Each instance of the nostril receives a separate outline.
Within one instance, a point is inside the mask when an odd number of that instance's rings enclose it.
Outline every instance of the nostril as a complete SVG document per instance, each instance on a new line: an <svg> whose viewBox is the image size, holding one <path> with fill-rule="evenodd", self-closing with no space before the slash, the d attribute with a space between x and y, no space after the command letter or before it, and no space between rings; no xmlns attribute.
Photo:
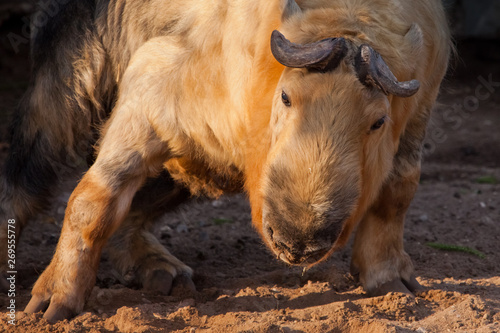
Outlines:
<svg viewBox="0 0 500 333"><path fill-rule="evenodd" d="M269 236L272 241L273 239L273 235L274 233L272 228L270 227L268 227L267 230Z"/></svg>
<svg viewBox="0 0 500 333"><path fill-rule="evenodd" d="M276 247L281 250L284 250L290 253L292 252L292 249L286 244L285 243L278 240L277 240L274 242Z"/></svg>
<svg viewBox="0 0 500 333"><path fill-rule="evenodd" d="M313 259L319 259L319 258L324 256L330 249L332 247L328 246L324 246L326 247L318 247L311 249L305 251L304 256L305 257Z"/></svg>

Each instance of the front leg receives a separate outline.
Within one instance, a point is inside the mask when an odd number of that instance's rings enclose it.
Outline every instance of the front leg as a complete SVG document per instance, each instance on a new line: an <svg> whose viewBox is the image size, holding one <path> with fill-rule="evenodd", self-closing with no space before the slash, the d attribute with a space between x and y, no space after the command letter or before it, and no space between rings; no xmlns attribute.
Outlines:
<svg viewBox="0 0 500 333"><path fill-rule="evenodd" d="M84 304L94 285L101 252L108 239L119 226L127 214L134 196L147 177L154 176L162 169L162 164L168 157L167 145L158 138L147 120L139 112L133 113L126 108L110 119L111 123L102 141L99 154L95 163L83 178L69 199L61 234L53 260L34 285L32 292L32 298L25 310L28 314L43 310L49 306L43 317L51 322L69 318L82 311Z"/></svg>
<svg viewBox="0 0 500 333"><path fill-rule="evenodd" d="M361 222L356 233L351 266L351 272L354 276L359 275L359 279L368 294L372 296L383 295L390 291L408 293L419 287L418 283L413 276L413 266L411 260L404 249L403 242L404 216L418 184L419 170L415 169L413 174L404 178L400 177L391 179L383 188L376 203L368 211Z"/></svg>
<svg viewBox="0 0 500 333"><path fill-rule="evenodd" d="M77 187L70 198L60 238L52 261L36 282L32 291L32 298L25 310L28 314L44 310L49 306L44 316L48 321L53 322L71 317L82 311L86 299L89 295L95 283L96 273L102 248L108 238L119 224L117 217L117 208L121 205L126 205L127 198L113 194L111 190L99 181L99 177L95 175L95 170L90 170ZM132 192L134 188L128 188L127 192Z"/></svg>
<svg viewBox="0 0 500 333"><path fill-rule="evenodd" d="M361 221L355 236L351 266L351 273L358 277L365 290L372 296L382 295L392 291L410 294L420 287L413 275L414 269L410 258L404 249L403 240L404 219L408 208L413 198L418 186L420 175L421 144L424 136L427 117L423 117L417 122L410 124L401 140L398 152L395 157L393 171L383 186L377 199L367 212Z"/></svg>

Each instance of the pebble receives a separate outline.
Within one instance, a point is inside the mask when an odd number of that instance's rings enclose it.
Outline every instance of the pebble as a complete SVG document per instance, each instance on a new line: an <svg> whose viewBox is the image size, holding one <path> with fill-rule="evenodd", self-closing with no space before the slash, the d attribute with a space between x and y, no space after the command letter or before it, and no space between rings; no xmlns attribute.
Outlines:
<svg viewBox="0 0 500 333"><path fill-rule="evenodd" d="M231 296L235 295L235 291L234 290L224 289L223 288L222 293L226 295Z"/></svg>
<svg viewBox="0 0 500 333"><path fill-rule="evenodd" d="M176 228L176 232L179 233L186 233L188 232L188 228L186 224L184 223L179 224Z"/></svg>
<svg viewBox="0 0 500 333"><path fill-rule="evenodd" d="M172 231L172 228L170 226L166 225L162 225L160 228L160 232L164 233L168 233Z"/></svg>
<svg viewBox="0 0 500 333"><path fill-rule="evenodd" d="M194 307L196 305L196 301L192 298L189 298L184 300L179 303L178 308L189 307Z"/></svg>
<svg viewBox="0 0 500 333"><path fill-rule="evenodd" d="M419 216L419 220L423 222L428 220L428 216L427 214L423 214Z"/></svg>
<svg viewBox="0 0 500 333"><path fill-rule="evenodd" d="M492 219L488 216L484 216L482 217L481 218L481 222L484 224L489 225L493 225L495 224L493 220L494 219Z"/></svg>
<svg viewBox="0 0 500 333"><path fill-rule="evenodd" d="M211 203L214 208L219 208L223 206L224 204L225 203L221 200L213 200L215 201L211 201L213 202Z"/></svg>
<svg viewBox="0 0 500 333"><path fill-rule="evenodd" d="M59 208L58 206L57 213L57 214L62 215L66 214L65 213L65 211L66 207L64 206L60 206Z"/></svg>
<svg viewBox="0 0 500 333"><path fill-rule="evenodd" d="M109 291L105 289L100 289L102 290L99 290L96 296L97 301L102 305L106 305L110 304L112 297L111 293Z"/></svg>

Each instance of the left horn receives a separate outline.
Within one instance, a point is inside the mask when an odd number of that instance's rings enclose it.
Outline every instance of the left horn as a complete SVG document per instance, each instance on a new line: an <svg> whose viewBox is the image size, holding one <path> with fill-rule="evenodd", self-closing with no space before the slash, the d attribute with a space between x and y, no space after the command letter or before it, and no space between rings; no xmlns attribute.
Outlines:
<svg viewBox="0 0 500 333"><path fill-rule="evenodd" d="M371 87L376 86L383 91L386 95L391 94L401 97L409 97L415 94L418 90L420 86L419 81L415 80L399 82L383 59L380 54L368 45L362 44L355 58L355 67L359 80L366 86Z"/></svg>
<svg viewBox="0 0 500 333"><path fill-rule="evenodd" d="M307 68L311 69L324 70L328 68L335 68L345 55L347 51L346 43L344 38L329 38L313 43L301 45L293 43L288 40L278 31L274 30L271 37L271 50L273 55L278 62L285 66L295 68Z"/></svg>

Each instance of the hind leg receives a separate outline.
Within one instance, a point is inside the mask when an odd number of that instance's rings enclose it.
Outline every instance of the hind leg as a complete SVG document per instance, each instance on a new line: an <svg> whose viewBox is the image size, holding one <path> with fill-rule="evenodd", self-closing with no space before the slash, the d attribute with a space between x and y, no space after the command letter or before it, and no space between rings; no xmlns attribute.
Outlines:
<svg viewBox="0 0 500 333"><path fill-rule="evenodd" d="M15 116L11 131L12 135L10 151L0 176L0 272L13 271L12 267L8 266L7 246L8 230L8 220L14 221L16 241L14 245L19 246L19 237L25 225L38 213L49 207L50 199L58 195L59 185L62 181L76 177L77 171L86 167L86 160L90 144L90 138L86 135L78 135L73 122L79 120L74 118L61 119L59 123L53 125L36 119L50 116L52 110L62 107L57 99L50 100L46 97L51 90L57 88L57 82L53 87L36 85L27 92ZM5 280L0 278L0 292L5 292ZM80 118L80 123L83 127L85 122Z"/></svg>
<svg viewBox="0 0 500 333"><path fill-rule="evenodd" d="M190 288L194 290L194 285L191 280L192 270L171 254L158 240L151 232L153 222L167 212L173 209L190 197L189 191L183 187L175 183L167 171L163 171L158 178L151 179L145 185L135 196L129 214L115 234L110 239L106 249L111 261L123 277L132 275L133 281L126 281L141 285L143 288L165 294L170 292L174 279L184 280L180 282L188 283Z"/></svg>
<svg viewBox="0 0 500 333"><path fill-rule="evenodd" d="M61 234L57 248L51 263L38 279L32 290L32 298L25 310L28 314L39 311L49 306L43 317L52 322L70 317L82 311L85 301L94 285L101 252L108 239L118 228L129 212L132 201L136 193L148 177L155 177L161 172L163 164L169 157L168 143L162 142L139 107L147 103L137 103L137 109L130 107L126 98L115 110L104 135L96 161L82 179L69 200Z"/></svg>
<svg viewBox="0 0 500 333"><path fill-rule="evenodd" d="M24 226L30 219L48 206L52 198L57 195L58 185L64 180L76 178L78 171L87 168L88 157L95 139L94 125L99 125L102 120L106 118L114 97L115 85L110 79L112 75L106 54L100 45L100 38L95 30L93 9L84 2L74 1L61 6L59 13L33 34L31 46L33 70L30 86L14 116L11 132L11 146L5 165L0 175L0 272L6 272L6 254L7 220L12 219L16 221L16 236L19 237Z"/></svg>

